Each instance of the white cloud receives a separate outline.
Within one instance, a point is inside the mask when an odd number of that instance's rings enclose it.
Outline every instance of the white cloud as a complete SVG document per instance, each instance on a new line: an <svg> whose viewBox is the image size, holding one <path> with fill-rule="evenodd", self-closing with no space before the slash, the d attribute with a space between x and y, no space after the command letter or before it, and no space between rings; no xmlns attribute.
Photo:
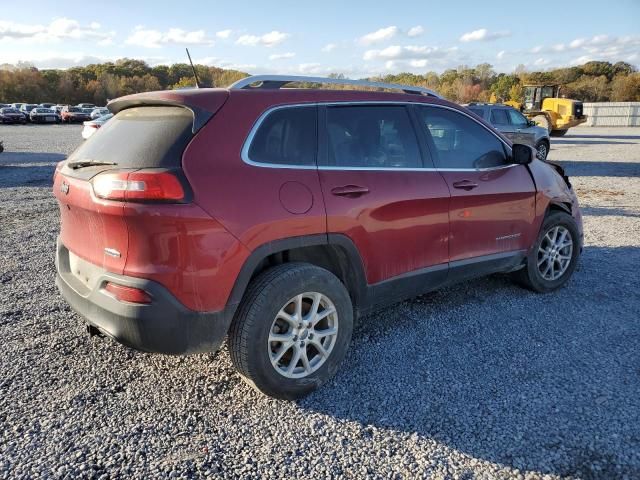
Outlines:
<svg viewBox="0 0 640 480"><path fill-rule="evenodd" d="M337 44L333 43L330 43L322 47L321 51L324 52L331 52L337 48Z"/></svg>
<svg viewBox="0 0 640 480"><path fill-rule="evenodd" d="M417 26L412 27L408 30L407 35L407 36L412 37L420 36L424 33L424 29L421 25L417 25Z"/></svg>
<svg viewBox="0 0 640 480"><path fill-rule="evenodd" d="M504 50L497 52L496 58L500 60L505 56L506 51Z"/></svg>
<svg viewBox="0 0 640 480"><path fill-rule="evenodd" d="M549 62L549 60L541 57L536 60L535 59L534 65L537 66L543 66L548 64Z"/></svg>
<svg viewBox="0 0 640 480"><path fill-rule="evenodd" d="M226 29L224 30L223 30L216 32L215 36L221 39L228 39L231 35L234 32L230 29Z"/></svg>
<svg viewBox="0 0 640 480"><path fill-rule="evenodd" d="M367 50L364 54L362 59L367 60L404 59L410 60L436 58L440 58L447 55L447 53L455 51L455 47L447 49L437 47L423 46L401 46L395 45L377 50Z"/></svg>
<svg viewBox="0 0 640 480"><path fill-rule="evenodd" d="M303 63L298 65L298 71L303 74L318 74L326 72L326 67L324 67L319 63Z"/></svg>
<svg viewBox="0 0 640 480"><path fill-rule="evenodd" d="M17 52L5 50L0 53L0 63L17 64L21 62L26 62L31 64L40 69L66 69L72 67L89 65L87 64L101 63L116 60L113 58L90 55L80 52L62 53L54 51L43 51L35 54L31 54L26 58L21 54Z"/></svg>
<svg viewBox="0 0 640 480"><path fill-rule="evenodd" d="M238 38L236 42L237 44L247 46L256 46L260 45L268 47L272 47L280 44L290 37L290 34L274 30L261 36L255 35L243 35Z"/></svg>
<svg viewBox="0 0 640 480"><path fill-rule="evenodd" d="M559 52L565 51L566 47L564 44L561 43L559 44L554 45L550 48L554 51Z"/></svg>
<svg viewBox="0 0 640 480"><path fill-rule="evenodd" d="M68 39L75 40L92 40L101 42L114 37L115 32L100 31L100 24L96 22L92 22L87 26L80 25L79 21L63 17L53 19L48 25L38 24L24 24L8 21L0 21L0 41L7 41L32 42L39 42L43 43Z"/></svg>
<svg viewBox="0 0 640 480"><path fill-rule="evenodd" d="M465 33L460 37L460 42L485 41L489 41L510 36L512 34L508 31L489 32L485 27L480 29Z"/></svg>
<svg viewBox="0 0 640 480"><path fill-rule="evenodd" d="M427 59L421 59L419 60L410 60L409 64L410 64L411 67L418 68L422 68L426 67L428 63L429 63Z"/></svg>
<svg viewBox="0 0 640 480"><path fill-rule="evenodd" d="M137 26L129 37L125 40L125 44L141 46L147 48L159 48L166 44L189 45L206 45L211 46L215 42L207 36L204 30L188 31L178 28L171 28L165 32L153 29L148 29L142 26Z"/></svg>
<svg viewBox="0 0 640 480"><path fill-rule="evenodd" d="M401 30L396 26L389 26L367 34L359 38L358 42L362 45L366 46L385 41L389 40L397 35Z"/></svg>
<svg viewBox="0 0 640 480"><path fill-rule="evenodd" d="M581 47L586 43L586 40L583 38L577 38L579 39L574 39L571 43L570 41L569 47L573 49Z"/></svg>
<svg viewBox="0 0 640 480"><path fill-rule="evenodd" d="M292 52L288 52L284 53L278 54L273 54L269 56L269 60L273 60L288 59L293 58L297 55L296 54Z"/></svg>
<svg viewBox="0 0 640 480"><path fill-rule="evenodd" d="M592 60L592 57L588 56L582 56L572 60L570 63L572 65L580 65L588 62Z"/></svg>

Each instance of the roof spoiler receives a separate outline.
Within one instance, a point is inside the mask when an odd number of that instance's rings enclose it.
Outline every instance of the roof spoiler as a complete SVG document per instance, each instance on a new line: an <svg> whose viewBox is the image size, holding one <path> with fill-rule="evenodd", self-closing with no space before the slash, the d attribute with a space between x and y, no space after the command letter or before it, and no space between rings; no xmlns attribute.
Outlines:
<svg viewBox="0 0 640 480"><path fill-rule="evenodd" d="M106 105L109 111L115 114L126 109L142 106L175 106L185 108L191 111L193 115L193 122L192 133L195 134L210 120L226 101L228 97L228 91L223 89L192 89L188 90L151 92L131 95L118 98L111 101ZM210 95L215 91L219 92L220 97ZM206 91L209 95L203 95Z"/></svg>

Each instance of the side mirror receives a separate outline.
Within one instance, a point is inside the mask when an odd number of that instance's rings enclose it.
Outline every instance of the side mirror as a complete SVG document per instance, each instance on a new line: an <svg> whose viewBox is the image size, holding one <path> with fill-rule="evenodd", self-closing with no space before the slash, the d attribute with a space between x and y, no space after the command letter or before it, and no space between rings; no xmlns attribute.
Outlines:
<svg viewBox="0 0 640 480"><path fill-rule="evenodd" d="M531 163L533 160L535 153L534 149L529 146L522 144L513 144L512 149L511 162L515 164L524 165Z"/></svg>

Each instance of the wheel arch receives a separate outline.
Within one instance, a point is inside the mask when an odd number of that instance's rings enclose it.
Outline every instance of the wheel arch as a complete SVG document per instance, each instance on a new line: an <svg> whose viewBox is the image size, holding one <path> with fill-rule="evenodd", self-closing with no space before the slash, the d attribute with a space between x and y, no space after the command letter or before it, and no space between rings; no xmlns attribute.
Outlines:
<svg viewBox="0 0 640 480"><path fill-rule="evenodd" d="M545 217L546 217L555 211L558 211L572 215L571 203L562 201L558 199L552 200L549 204L545 213Z"/></svg>
<svg viewBox="0 0 640 480"><path fill-rule="evenodd" d="M355 310L366 300L366 278L362 261L357 249L352 240L347 236L340 234L317 234L276 240L262 245L253 250L245 261L238 274L227 303L234 311L243 298L249 284L254 277L267 268L289 262L304 262L326 269L338 277L348 290Z"/></svg>

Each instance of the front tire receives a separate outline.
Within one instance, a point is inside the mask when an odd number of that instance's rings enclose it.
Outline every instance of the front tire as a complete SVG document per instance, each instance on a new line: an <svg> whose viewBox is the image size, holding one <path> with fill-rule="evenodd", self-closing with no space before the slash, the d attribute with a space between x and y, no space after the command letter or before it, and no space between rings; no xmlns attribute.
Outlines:
<svg viewBox="0 0 640 480"><path fill-rule="evenodd" d="M561 287L569 280L577 265L581 247L578 227L572 216L564 212L552 211L545 219L537 239L527 258L525 267L514 273L515 279L525 287L540 293L548 293Z"/></svg>
<svg viewBox="0 0 640 480"><path fill-rule="evenodd" d="M245 381L264 394L281 399L295 399L303 397L324 384L335 374L347 351L353 328L353 307L347 290L337 277L325 269L302 263L290 263L277 266L262 273L251 282L232 323L227 341L232 362Z"/></svg>
<svg viewBox="0 0 640 480"><path fill-rule="evenodd" d="M536 149L537 153L536 155L539 160L546 160L547 157L549 152L549 145L547 141L543 140L536 144Z"/></svg>

